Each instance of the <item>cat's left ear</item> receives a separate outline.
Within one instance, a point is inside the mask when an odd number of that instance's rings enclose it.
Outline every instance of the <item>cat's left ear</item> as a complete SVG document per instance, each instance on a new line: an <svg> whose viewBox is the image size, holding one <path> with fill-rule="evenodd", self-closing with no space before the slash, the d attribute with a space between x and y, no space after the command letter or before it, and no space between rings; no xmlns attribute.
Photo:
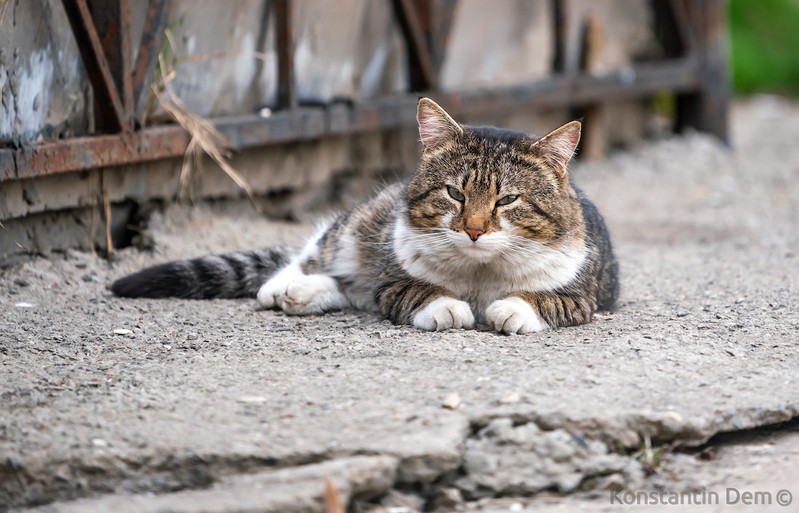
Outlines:
<svg viewBox="0 0 799 513"><path fill-rule="evenodd" d="M581 129L581 125L580 121L571 121L547 134L535 142L532 147L533 153L540 158L545 159L562 178L567 178L567 166L573 155L576 149L580 139Z"/></svg>

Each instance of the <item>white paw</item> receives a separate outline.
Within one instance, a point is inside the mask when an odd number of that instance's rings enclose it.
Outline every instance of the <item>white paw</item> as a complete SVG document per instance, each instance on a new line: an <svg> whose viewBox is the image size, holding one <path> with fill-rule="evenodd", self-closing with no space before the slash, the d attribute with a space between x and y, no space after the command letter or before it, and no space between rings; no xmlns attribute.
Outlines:
<svg viewBox="0 0 799 513"><path fill-rule="evenodd" d="M418 328L429 331L440 331L453 328L472 328L474 325L474 316L468 303L448 297L442 297L433 301L417 313L413 319L413 325Z"/></svg>
<svg viewBox="0 0 799 513"><path fill-rule="evenodd" d="M485 313L487 323L497 331L506 334L524 334L543 331L549 329L549 326L542 320L537 312L524 299L517 297L511 297L506 299L497 300L490 304Z"/></svg>
<svg viewBox="0 0 799 513"><path fill-rule="evenodd" d="M267 309L275 308L278 303L278 298L285 295L288 286L288 282L286 280L282 280L279 274L270 279L263 285L260 288L257 294L256 299L261 307Z"/></svg>
<svg viewBox="0 0 799 513"><path fill-rule="evenodd" d="M262 286L257 295L257 300L263 308L278 308L289 314L297 315L312 314L318 314L328 311L342 308L346 303L346 299L339 289L336 280L331 277L319 274L305 275L300 272L280 272Z"/></svg>

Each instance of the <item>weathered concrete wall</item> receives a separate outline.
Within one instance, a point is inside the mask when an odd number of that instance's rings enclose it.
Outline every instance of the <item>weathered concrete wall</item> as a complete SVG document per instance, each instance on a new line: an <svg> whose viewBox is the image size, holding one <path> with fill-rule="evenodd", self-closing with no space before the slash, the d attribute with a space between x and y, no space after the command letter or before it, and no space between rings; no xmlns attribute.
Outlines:
<svg viewBox="0 0 799 513"><path fill-rule="evenodd" d="M566 18L565 23L566 41L565 68L568 73L580 70L580 57L584 26L593 18L599 31L591 41L593 45L589 71L599 74L605 72L618 70L630 65L636 57L650 52L656 43L653 27L653 16L649 0L567 0L565 6Z"/></svg>
<svg viewBox="0 0 799 513"><path fill-rule="evenodd" d="M191 110L202 116L209 117L251 113L274 102L277 84L274 19L271 15L271 2L263 0L238 0L234 2L220 2L216 0L175 0L172 6L168 26L172 33L175 46L172 50L177 59L174 78L169 85Z"/></svg>
<svg viewBox="0 0 799 513"><path fill-rule="evenodd" d="M298 90L298 99L302 102L326 102L337 98L360 99L405 91L408 83L407 52L390 3L367 0L299 0L296 4L295 30L296 35L295 68Z"/></svg>
<svg viewBox="0 0 799 513"><path fill-rule="evenodd" d="M203 116L211 117L250 113L275 105L277 88L277 57L275 45L275 23L271 2L262 0L244 0L228 3L211 0L177 0L172 9L169 26L174 36L176 62L174 78L170 85L191 110ZM406 51L390 3L364 0L300 0L295 3L294 29L296 41L295 74L299 102L323 103L342 98L354 100L405 91L407 84L407 62Z"/></svg>
<svg viewBox="0 0 799 513"><path fill-rule="evenodd" d="M91 90L73 37L60 0L38 0L16 1L0 1L0 146L4 140L25 144L39 140L71 137L88 133L91 127Z"/></svg>
<svg viewBox="0 0 799 513"><path fill-rule="evenodd" d="M181 159L173 159L105 170L101 169L85 173L60 175L3 183L0 205L0 267L32 254L45 254L71 247L105 247L105 222L101 214L104 199L116 208L111 218L116 231L127 222L126 216L131 214L130 205L146 203L153 200L172 201L181 189L179 182ZM284 218L303 218L337 205L347 205L370 193L378 184L397 180L414 169L419 152L416 130L400 130L253 149L235 155L231 162L251 185L257 196L257 203L266 215ZM221 169L204 159L186 184L192 199L243 198L243 193Z"/></svg>
<svg viewBox="0 0 799 513"><path fill-rule="evenodd" d="M478 0L462 0L458 5L450 37L450 46L442 67L441 83L443 88L452 90L509 85L529 82L543 77L550 73L554 49L553 24L549 2L532 2L525 0L497 0L489 2Z"/></svg>
<svg viewBox="0 0 799 513"><path fill-rule="evenodd" d="M204 117L216 117L253 113L275 104L277 85L277 57L275 47L275 21L270 0L238 0L234 3L212 0L174 0L168 24L174 44L175 74L169 85L191 110ZM0 5L0 140L26 143L38 140L85 135L91 131L91 89L60 0L32 0L27 2L3 1ZM298 0L296 4L295 26L296 40L295 66L299 100L306 102L327 102L337 98L360 99L404 91L407 84L407 54L390 3L364 0ZM137 52L146 10L146 2L131 2L133 58Z"/></svg>

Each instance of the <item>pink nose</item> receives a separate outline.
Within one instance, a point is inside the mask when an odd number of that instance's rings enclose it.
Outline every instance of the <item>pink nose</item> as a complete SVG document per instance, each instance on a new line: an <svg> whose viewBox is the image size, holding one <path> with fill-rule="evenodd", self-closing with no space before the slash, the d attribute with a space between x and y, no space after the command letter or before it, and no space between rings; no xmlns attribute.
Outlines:
<svg viewBox="0 0 799 513"><path fill-rule="evenodd" d="M465 230L464 230L468 235L472 241L477 241L477 240L481 235L485 233L485 230L481 229L471 228L465 228Z"/></svg>

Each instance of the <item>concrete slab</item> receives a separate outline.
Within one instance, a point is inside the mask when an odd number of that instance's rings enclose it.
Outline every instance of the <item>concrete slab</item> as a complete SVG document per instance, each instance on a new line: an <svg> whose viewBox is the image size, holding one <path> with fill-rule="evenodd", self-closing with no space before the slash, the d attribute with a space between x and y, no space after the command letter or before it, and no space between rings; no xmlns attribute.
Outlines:
<svg viewBox="0 0 799 513"><path fill-rule="evenodd" d="M623 268L621 309L588 325L538 335L505 337L478 330L427 334L356 312L301 318L255 311L250 301L121 300L110 296L104 286L112 279L153 261L295 241L314 229L310 224L274 223L246 215L200 209L181 214L176 210L153 222L154 256L126 249L113 265L85 253L68 253L64 259L37 260L0 274L0 509L38 505L81 498L149 493L170 494L215 487L230 477L367 455L390 458L395 491L417 495L445 510L463 506L452 497L473 502L497 493L532 494L547 486L535 472L518 487L498 474L544 462L552 486L568 493L603 486L602 477L630 490L647 486L645 462L635 456L648 439L656 449L669 444L700 445L719 432L746 430L799 417L799 282L796 271L799 254L799 160L795 143L799 135L799 107L776 99L761 99L737 106L733 116L734 152L728 152L710 138L694 134L646 145L598 162L577 165L574 176L607 216ZM485 442L491 425L519 447L511 461L500 444ZM694 475L691 469L667 486L680 487ZM752 470L765 481L770 471L763 465ZM785 470L798 483L796 471Z"/></svg>

